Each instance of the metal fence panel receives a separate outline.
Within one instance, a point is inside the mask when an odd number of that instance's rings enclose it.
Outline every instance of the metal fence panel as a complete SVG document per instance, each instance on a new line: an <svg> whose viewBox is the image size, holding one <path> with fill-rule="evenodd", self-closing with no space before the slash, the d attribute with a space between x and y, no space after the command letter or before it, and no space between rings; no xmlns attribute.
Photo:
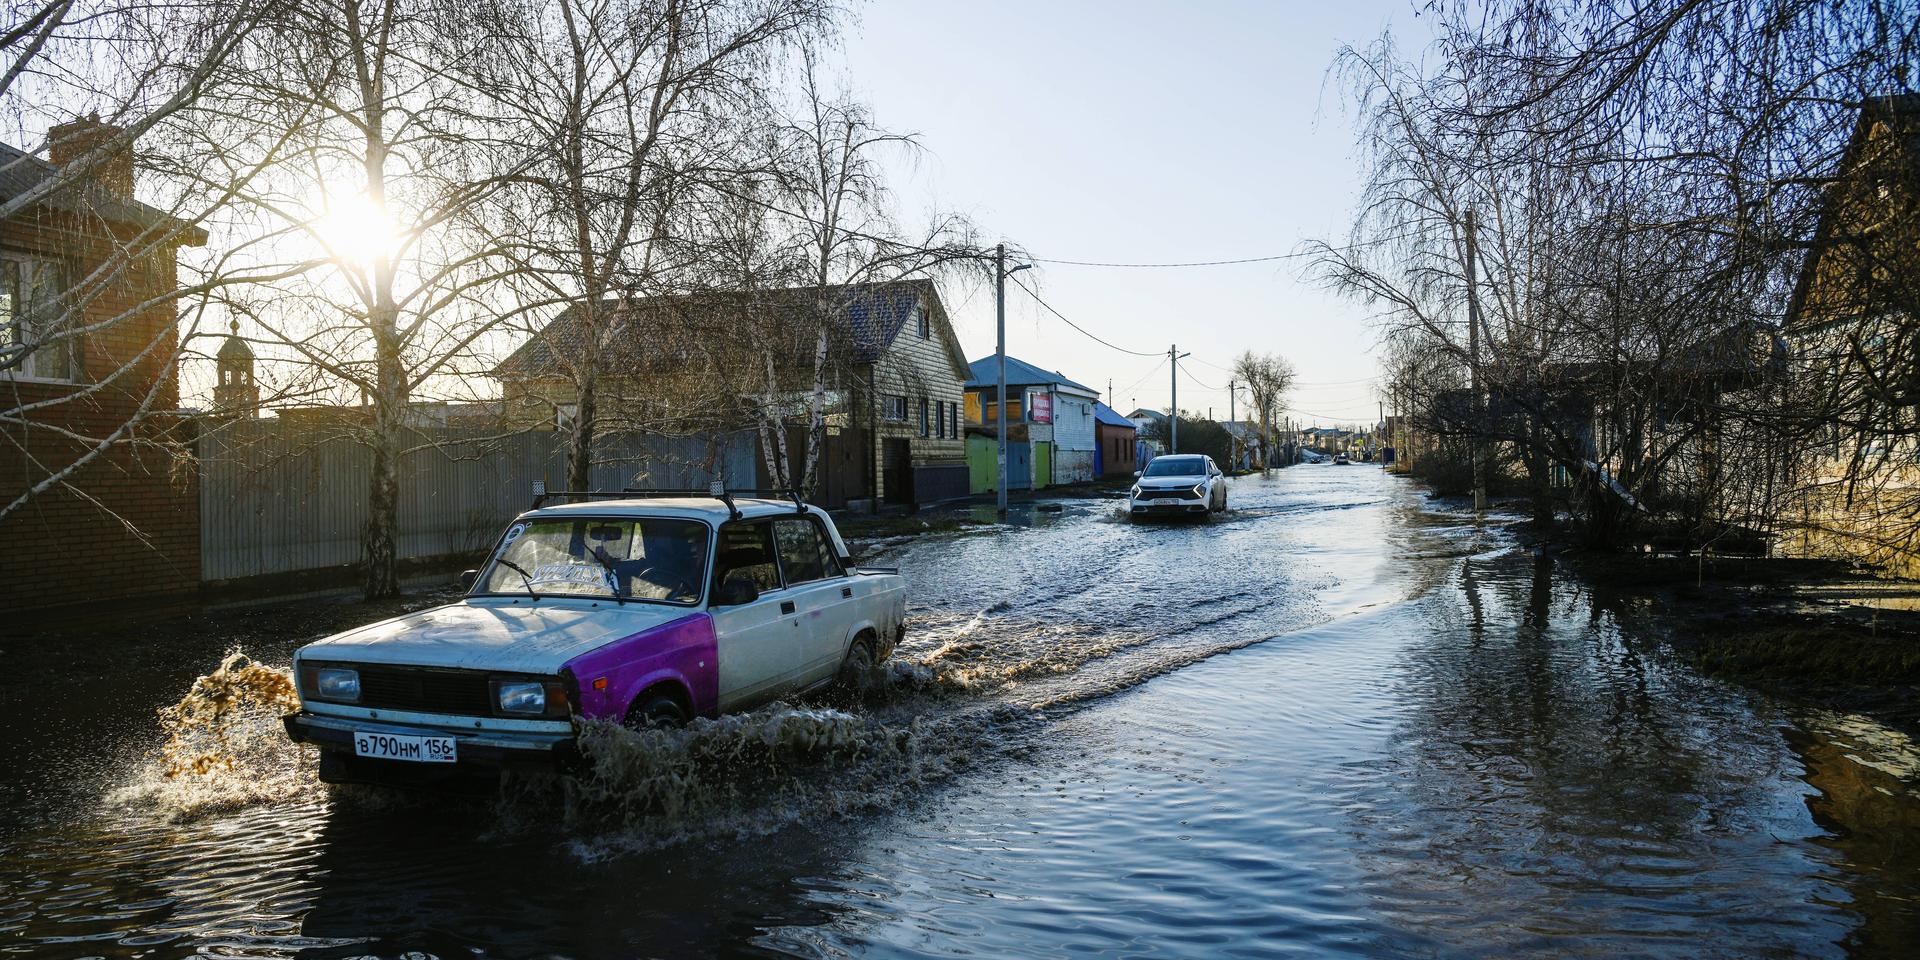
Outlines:
<svg viewBox="0 0 1920 960"><path fill-rule="evenodd" d="M216 581L348 565L361 560L371 464L371 451L336 428L322 429L267 419L225 425L200 437L201 580ZM397 547L400 559L471 553L486 548L508 520L529 505L536 479L556 491L564 485L564 435L548 432L493 437L480 430L446 428L420 431L400 463ZM752 435L739 432L710 443L705 437L609 436L597 444L593 488L617 490L628 486L705 487L711 476L702 466L712 454L735 486L748 485L755 472Z"/></svg>

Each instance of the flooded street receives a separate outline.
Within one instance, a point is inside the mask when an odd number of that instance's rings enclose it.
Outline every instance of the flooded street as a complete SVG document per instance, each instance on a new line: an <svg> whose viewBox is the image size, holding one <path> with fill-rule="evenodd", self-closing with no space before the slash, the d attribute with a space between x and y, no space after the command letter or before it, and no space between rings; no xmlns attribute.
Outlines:
<svg viewBox="0 0 1920 960"><path fill-rule="evenodd" d="M1618 621L1639 599L1588 588L1493 524L1431 508L1415 486L1358 465L1301 467L1232 482L1232 513L1207 525L1134 526L1101 501L1074 501L988 533L877 544L869 559L902 567L913 589L908 634L885 689L859 708L825 702L772 707L676 733L600 731L588 743L599 769L580 783L510 782L494 797L409 796L325 788L265 714L227 731L234 770L168 779L154 714L218 664L228 638L84 666L78 683L6 686L0 857L0 952L54 957L667 956L1903 956L1920 940L1920 758L1905 737L1863 718L1808 712L1700 676ZM281 668L304 635L248 645L251 656Z"/></svg>

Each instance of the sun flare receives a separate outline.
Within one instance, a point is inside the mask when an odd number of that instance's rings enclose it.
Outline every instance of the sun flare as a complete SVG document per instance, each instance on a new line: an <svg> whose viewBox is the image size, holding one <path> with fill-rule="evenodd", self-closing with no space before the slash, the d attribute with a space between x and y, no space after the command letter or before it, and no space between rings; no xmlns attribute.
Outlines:
<svg viewBox="0 0 1920 960"><path fill-rule="evenodd" d="M336 260L364 269L381 256L391 259L401 251L406 239L405 233L387 210L362 193L343 196L329 196L325 210L314 226L315 233Z"/></svg>

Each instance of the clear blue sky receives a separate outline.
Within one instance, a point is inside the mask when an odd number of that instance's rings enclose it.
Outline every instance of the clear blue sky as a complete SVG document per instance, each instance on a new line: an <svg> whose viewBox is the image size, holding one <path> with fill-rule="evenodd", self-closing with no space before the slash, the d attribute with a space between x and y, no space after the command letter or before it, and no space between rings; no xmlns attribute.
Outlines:
<svg viewBox="0 0 1920 960"><path fill-rule="evenodd" d="M916 167L895 172L894 188L907 223L936 208L966 213L982 227L984 240L1018 242L1040 258L1154 262L1226 259L1294 252L1306 238L1344 237L1357 190L1354 139L1345 93L1327 73L1340 45L1365 46L1390 26L1406 48L1418 47L1427 30L1405 0L1351 0L1341 3L1194 3L881 0L858 9L843 54L852 85L873 107L882 126L919 133L926 150ZM1227 415L1224 367L1243 349L1280 353L1294 362L1303 382L1288 403L1322 422L1374 420L1375 329L1362 307L1324 292L1297 261L1180 270L1130 270L1048 265L1020 276L1038 277L1040 294L1067 316L1122 347L1139 351L1191 350L1180 385L1181 407ZM1165 368L1149 375L1157 360L1118 353L1087 339L1009 288L1008 353L1103 390L1112 379L1116 407L1166 406L1169 386ZM945 291L970 359L993 352L992 290L980 285Z"/></svg>

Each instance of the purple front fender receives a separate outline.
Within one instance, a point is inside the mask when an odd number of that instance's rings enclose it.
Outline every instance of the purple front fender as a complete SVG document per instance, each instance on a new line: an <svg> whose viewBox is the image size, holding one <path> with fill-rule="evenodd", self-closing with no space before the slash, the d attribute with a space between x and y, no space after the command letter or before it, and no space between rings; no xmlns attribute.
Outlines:
<svg viewBox="0 0 1920 960"><path fill-rule="evenodd" d="M717 717L718 691L717 648L712 619L706 613L697 613L611 642L567 661L562 670L574 679L580 717L621 721L635 698L646 689L662 682L674 683L687 696L693 716Z"/></svg>

